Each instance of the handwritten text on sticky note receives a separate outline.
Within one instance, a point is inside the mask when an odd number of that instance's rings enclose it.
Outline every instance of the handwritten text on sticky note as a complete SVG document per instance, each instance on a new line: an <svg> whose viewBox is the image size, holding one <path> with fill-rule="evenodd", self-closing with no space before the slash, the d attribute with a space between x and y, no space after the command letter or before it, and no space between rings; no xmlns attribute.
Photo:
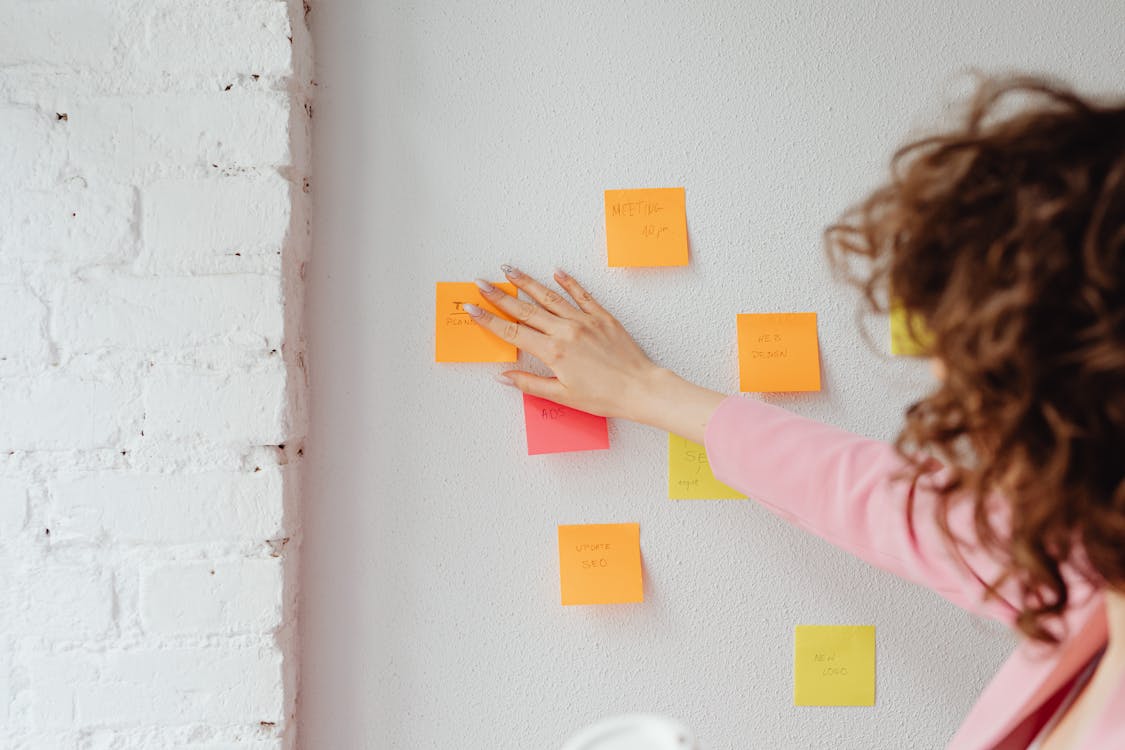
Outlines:
<svg viewBox="0 0 1125 750"><path fill-rule="evenodd" d="M639 524L634 523L618 524L558 525L561 595L561 604L566 605L603 604L644 602L640 547Z"/></svg>
<svg viewBox="0 0 1125 750"><path fill-rule="evenodd" d="M608 425L605 417L595 415L528 394L523 395L528 455L603 449L609 449Z"/></svg>
<svg viewBox="0 0 1125 750"><path fill-rule="evenodd" d="M606 234L609 267L640 266L671 266L688 265L688 244L684 188L650 188L649 189L605 190Z"/></svg>
<svg viewBox="0 0 1125 750"><path fill-rule="evenodd" d="M680 436L669 433L668 465L669 499L746 499L746 496L718 481L712 472L703 446Z"/></svg>
<svg viewBox="0 0 1125 750"><path fill-rule="evenodd" d="M800 625L795 627L794 668L794 706L873 706L875 701L875 626L822 626Z"/></svg>
<svg viewBox="0 0 1125 750"><path fill-rule="evenodd" d="M435 362L513 362L517 360L517 348L479 326L462 307L466 303L472 303L506 319L511 319L482 297L476 285L470 282L436 282L436 303ZM518 295L514 284L504 282L493 285L512 296Z"/></svg>
<svg viewBox="0 0 1125 750"><path fill-rule="evenodd" d="M740 389L745 392L783 392L820 391L821 383L816 313L766 313L762 314L741 314L737 317L740 381Z"/></svg>

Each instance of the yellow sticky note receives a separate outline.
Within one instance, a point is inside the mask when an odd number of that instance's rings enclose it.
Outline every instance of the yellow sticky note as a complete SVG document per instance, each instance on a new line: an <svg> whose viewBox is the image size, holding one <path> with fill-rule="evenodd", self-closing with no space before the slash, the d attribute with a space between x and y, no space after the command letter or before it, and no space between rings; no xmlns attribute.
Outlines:
<svg viewBox="0 0 1125 750"><path fill-rule="evenodd" d="M893 302L890 310L889 319L892 355L901 356L926 356L933 339L932 333L927 329L921 316L917 314L911 314L899 302Z"/></svg>
<svg viewBox="0 0 1125 750"><path fill-rule="evenodd" d="M744 495L717 480L712 473L706 454L704 446L677 435L669 433L668 467L669 499L747 499Z"/></svg>
<svg viewBox="0 0 1125 750"><path fill-rule="evenodd" d="M873 706L875 699L875 626L828 626L798 625L795 629L794 662L794 706Z"/></svg>
<svg viewBox="0 0 1125 750"><path fill-rule="evenodd" d="M746 392L787 392L820 391L821 383L816 313L765 313L761 314L738 314L737 322L740 380L740 390Z"/></svg>
<svg viewBox="0 0 1125 750"><path fill-rule="evenodd" d="M639 533L639 524L634 523L618 524L558 525L558 535L562 605L606 604L644 602Z"/></svg>
<svg viewBox="0 0 1125 750"><path fill-rule="evenodd" d="M606 237L609 267L648 266L679 266L688 264L688 244L684 188L650 188L646 189L605 190Z"/></svg>
<svg viewBox="0 0 1125 750"><path fill-rule="evenodd" d="M517 347L502 340L473 321L463 307L464 303L472 303L506 319L511 319L482 297L477 286L471 282L436 282L435 347L435 362L516 362L518 353ZM502 282L493 285L512 296L518 295L516 288L512 283Z"/></svg>

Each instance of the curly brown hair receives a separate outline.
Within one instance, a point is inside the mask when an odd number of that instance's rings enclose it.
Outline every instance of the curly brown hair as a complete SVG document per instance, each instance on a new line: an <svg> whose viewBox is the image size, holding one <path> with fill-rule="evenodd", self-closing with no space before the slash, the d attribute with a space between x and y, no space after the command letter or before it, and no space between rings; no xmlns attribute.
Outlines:
<svg viewBox="0 0 1125 750"><path fill-rule="evenodd" d="M896 447L912 464L915 481L928 469L923 456L929 452L950 469L950 480L939 488L935 519L953 548L971 543L952 534L947 515L955 502L972 502L975 541L1001 562L1003 573L990 583L989 594L998 596L999 587L1017 585L1017 628L1036 641L1058 643L1060 616L1068 605L1067 566L1096 585L1125 591L1125 105L1081 96L1063 84L1038 77L1007 76L980 80L959 128L909 143L893 155L890 180L824 232L832 263L861 288L872 312L886 312L893 296L915 324L914 338L945 366L946 375L934 393L910 406ZM1011 528L994 529L988 497L1005 497Z"/></svg>

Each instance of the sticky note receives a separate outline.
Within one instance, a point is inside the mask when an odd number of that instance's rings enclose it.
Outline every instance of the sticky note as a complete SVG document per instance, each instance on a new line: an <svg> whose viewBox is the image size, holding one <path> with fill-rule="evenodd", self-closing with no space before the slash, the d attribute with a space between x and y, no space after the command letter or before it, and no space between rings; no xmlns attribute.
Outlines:
<svg viewBox="0 0 1125 750"><path fill-rule="evenodd" d="M789 392L820 391L821 383L816 313L765 313L761 314L738 314L737 322L740 380L740 390L746 392Z"/></svg>
<svg viewBox="0 0 1125 750"><path fill-rule="evenodd" d="M608 265L612 267L647 266L680 266L688 264L688 244L684 188L650 188L646 189L605 190L605 213Z"/></svg>
<svg viewBox="0 0 1125 750"><path fill-rule="evenodd" d="M562 606L644 602L638 522L618 524L558 525L561 596Z"/></svg>
<svg viewBox="0 0 1125 750"><path fill-rule="evenodd" d="M927 356L929 347L932 343L932 333L927 329L921 315L909 313L899 302L892 302L889 317L891 348L892 355L901 356Z"/></svg>
<svg viewBox="0 0 1125 750"><path fill-rule="evenodd" d="M873 706L875 699L875 626L826 626L800 625L795 627L794 656L794 706Z"/></svg>
<svg viewBox="0 0 1125 750"><path fill-rule="evenodd" d="M718 481L714 476L708 462L704 446L677 435L669 433L668 454L668 495L670 499L746 499L746 496Z"/></svg>
<svg viewBox="0 0 1125 750"><path fill-rule="evenodd" d="M606 418L558 404L546 399L523 394L528 455L603 449L609 449L608 425Z"/></svg>
<svg viewBox="0 0 1125 750"><path fill-rule="evenodd" d="M463 308L463 304L472 303L506 319L511 319L482 297L476 285L470 282L437 282L436 287L436 309L435 362L513 362L517 360L517 347L504 341L475 323ZM493 284L511 296L517 296L516 287L509 282Z"/></svg>

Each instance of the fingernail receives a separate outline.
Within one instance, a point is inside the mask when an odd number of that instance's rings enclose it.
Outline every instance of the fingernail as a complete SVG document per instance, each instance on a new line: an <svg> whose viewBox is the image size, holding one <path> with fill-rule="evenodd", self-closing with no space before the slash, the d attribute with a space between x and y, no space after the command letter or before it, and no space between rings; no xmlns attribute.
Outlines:
<svg viewBox="0 0 1125 750"><path fill-rule="evenodd" d="M474 282L481 291L485 293L491 293L496 291L496 289L492 284L485 280L479 278L474 280Z"/></svg>
<svg viewBox="0 0 1125 750"><path fill-rule="evenodd" d="M554 274L557 278L566 280L570 278L568 274L560 268L554 268Z"/></svg>
<svg viewBox="0 0 1125 750"><path fill-rule="evenodd" d="M502 374L494 375L496 381L504 385L511 386L515 386L515 382L507 376Z"/></svg>
<svg viewBox="0 0 1125 750"><path fill-rule="evenodd" d="M501 266L502 271L508 276L512 278L518 278L524 275L521 270L513 266L506 264Z"/></svg>
<svg viewBox="0 0 1125 750"><path fill-rule="evenodd" d="M475 317L479 317L483 313L482 309L475 305L471 303L463 303L462 307L470 316Z"/></svg>

